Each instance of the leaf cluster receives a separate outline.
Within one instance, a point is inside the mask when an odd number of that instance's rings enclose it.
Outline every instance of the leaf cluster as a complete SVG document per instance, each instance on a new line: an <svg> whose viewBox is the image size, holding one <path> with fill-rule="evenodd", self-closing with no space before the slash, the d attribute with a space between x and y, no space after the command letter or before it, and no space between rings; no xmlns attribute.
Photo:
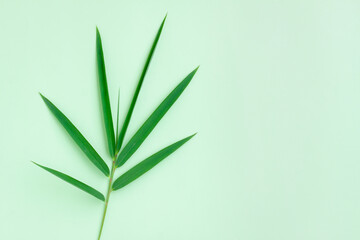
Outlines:
<svg viewBox="0 0 360 240"><path fill-rule="evenodd" d="M111 169L108 165L84 136L61 110L57 107L47 98L40 93L41 97L50 111L61 124L74 141L87 157L90 162L103 174L110 179L108 195L112 191L120 189L137 179L170 155L192 138L195 134L184 138L164 148L145 159L113 181L113 176L116 169L123 166L139 148L167 112L173 105L188 85L194 76L198 68L195 69L184 78L159 105L130 139L123 147L124 139L131 119L149 66L164 25L166 19L166 15L160 26L148 55L130 104L121 128L119 128L119 115L120 89L118 94L116 127L114 127L114 122L112 116L103 49L99 30L96 27L96 46L97 66L101 100L103 121L107 141L108 153L112 163ZM86 184L66 174L61 172L34 162L38 166L43 169L78 188L102 201L106 201L105 197L101 192Z"/></svg>

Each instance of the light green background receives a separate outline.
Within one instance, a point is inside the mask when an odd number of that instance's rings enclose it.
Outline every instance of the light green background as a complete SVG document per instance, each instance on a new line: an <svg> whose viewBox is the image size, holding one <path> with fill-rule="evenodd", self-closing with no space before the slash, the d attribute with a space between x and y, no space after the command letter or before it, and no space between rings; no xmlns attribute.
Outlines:
<svg viewBox="0 0 360 240"><path fill-rule="evenodd" d="M176 140L198 131L197 136L177 152L139 180L112 195L103 235L103 240L220 240L360 240L360 2L356 0L238 1L234 0L202 1L187 0L179 1L73 1L30 1L0 0L0 183L1 187L0 210L0 239L12 239L96 239L103 206L98 200L74 188L31 164L31 160L68 173L103 191L106 187L106 180L90 163L45 107L37 92L42 92L67 114L104 158L107 154L101 116L95 66L95 25L99 27L102 34L112 103L116 102L117 89L121 85L121 105L122 119L155 33L164 15L168 11L168 19L144 84L126 139L133 133L174 86L197 65L202 65L192 83L156 128L125 168L129 168L150 154Z"/></svg>

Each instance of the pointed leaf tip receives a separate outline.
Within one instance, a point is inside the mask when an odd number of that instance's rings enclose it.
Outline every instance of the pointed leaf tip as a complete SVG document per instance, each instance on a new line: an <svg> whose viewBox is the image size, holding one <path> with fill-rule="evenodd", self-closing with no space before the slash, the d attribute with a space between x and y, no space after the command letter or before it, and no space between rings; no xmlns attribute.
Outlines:
<svg viewBox="0 0 360 240"><path fill-rule="evenodd" d="M115 180L112 186L113 190L117 190L127 185L141 176L151 169L171 154L192 138L195 134L192 135L174 143L157 152L141 162L134 167L132 168Z"/></svg>
<svg viewBox="0 0 360 240"><path fill-rule="evenodd" d="M113 157L115 153L115 138L113 122L109 95L108 86L106 75L105 63L102 44L100 34L97 29L97 41L96 45L98 74L99 87L100 87L101 102L103 113L103 117L105 128L105 133L107 138L108 148L111 157Z"/></svg>
<svg viewBox="0 0 360 240"><path fill-rule="evenodd" d="M45 99L47 98L45 97L44 96L43 94L39 92L40 97L44 100Z"/></svg>
<svg viewBox="0 0 360 240"><path fill-rule="evenodd" d="M158 29L158 30L152 45L145 63L141 74L136 88L131 102L128 110L123 124L119 134L119 138L117 140L116 148L116 152L117 152L121 149L125 135L135 107L139 94L149 66L153 55L155 51L156 47L161 35L162 31L166 19L166 15Z"/></svg>
<svg viewBox="0 0 360 240"><path fill-rule="evenodd" d="M116 167L121 167L135 152L145 140L162 118L172 106L176 101L188 85L195 74L197 69L195 69L182 80L175 88L162 102L148 118L133 136L126 145L120 153L117 158L116 163Z"/></svg>
<svg viewBox="0 0 360 240"><path fill-rule="evenodd" d="M104 195L95 189L88 185L70 176L58 171L44 166L37 163L33 161L30 161L33 163L43 169L47 171L65 181L95 197L99 199L100 200L105 201L105 199Z"/></svg>
<svg viewBox="0 0 360 240"><path fill-rule="evenodd" d="M48 108L57 119L62 125L68 133L73 139L76 143L86 155L91 162L101 171L103 172L105 176L109 176L109 169L105 162L104 161L91 145L80 132L66 116L49 100L44 96L41 95L44 102Z"/></svg>
<svg viewBox="0 0 360 240"><path fill-rule="evenodd" d="M192 135L188 137L190 138L190 139L197 135L198 133L197 132Z"/></svg>
<svg viewBox="0 0 360 240"><path fill-rule="evenodd" d="M191 73L191 74L195 75L198 70L200 66L200 65L196 67Z"/></svg>

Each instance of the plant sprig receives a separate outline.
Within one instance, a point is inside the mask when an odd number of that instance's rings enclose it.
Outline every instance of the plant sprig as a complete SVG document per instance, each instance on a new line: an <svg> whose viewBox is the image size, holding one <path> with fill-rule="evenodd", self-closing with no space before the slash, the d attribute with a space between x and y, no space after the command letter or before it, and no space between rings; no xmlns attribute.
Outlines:
<svg viewBox="0 0 360 240"><path fill-rule="evenodd" d="M109 95L104 56L100 33L96 27L96 50L98 74L103 119L109 154L112 160L111 169L105 162L91 145L74 125L51 101L41 94L40 95L48 108L88 158L109 180L107 192L106 196L97 190L86 184L68 175L56 170L44 166L34 162L34 164L58 177L95 197L100 200L105 202L98 238L100 240L111 192L123 188L144 174L178 149L195 135L194 134L178 141L166 147L145 159L119 177L114 182L114 174L117 169L125 164L137 150L186 88L196 73L198 67L185 77L161 103L153 112L131 138L127 144L122 148L123 142L142 86L149 66L162 32L166 18L166 15L156 35L141 74L130 105L121 128L119 128L119 117L120 89L118 93L118 97L116 119L116 124L115 128L112 117L110 99Z"/></svg>

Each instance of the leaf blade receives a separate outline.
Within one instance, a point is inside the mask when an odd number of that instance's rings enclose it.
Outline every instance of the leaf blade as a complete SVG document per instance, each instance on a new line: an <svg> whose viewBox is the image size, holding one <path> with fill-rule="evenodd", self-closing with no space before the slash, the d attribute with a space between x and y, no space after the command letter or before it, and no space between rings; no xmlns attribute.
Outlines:
<svg viewBox="0 0 360 240"><path fill-rule="evenodd" d="M119 132L119 119L120 103L120 88L118 91L118 96L117 109L117 113L116 128L116 134L115 138L118 142ZM117 149L115 153L116 155L117 153Z"/></svg>
<svg viewBox="0 0 360 240"><path fill-rule="evenodd" d="M116 167L121 167L135 152L155 127L161 119L175 102L185 89L190 82L199 67L198 67L189 74L177 86L162 102L149 117L138 130L123 149L117 158L116 163Z"/></svg>
<svg viewBox="0 0 360 240"><path fill-rule="evenodd" d="M63 126L68 133L87 156L90 161L102 172L106 175L104 176L109 176L109 169L105 162L104 161L90 144L74 125L72 123L53 103L40 93L40 95L48 108Z"/></svg>
<svg viewBox="0 0 360 240"><path fill-rule="evenodd" d="M109 152L112 158L115 154L115 139L113 122L109 97L108 86L107 82L105 64L102 45L101 37L98 28L96 28L96 46L97 58L98 74L102 105L104 122L108 145Z"/></svg>
<svg viewBox="0 0 360 240"><path fill-rule="evenodd" d="M135 180L144 174L155 166L171 154L192 138L195 134L192 135L172 144L165 148L152 155L135 166L126 172L114 181L113 185L112 186L113 190L117 190L127 185Z"/></svg>
<svg viewBox="0 0 360 240"><path fill-rule="evenodd" d="M163 20L159 28L151 48L144 66L143 69L142 73L139 79L138 84L135 91L130 105L126 116L120 132L119 137L117 141L116 151L120 150L127 130L133 111L140 91L147 71L157 44L161 34L167 15L166 15Z"/></svg>
<svg viewBox="0 0 360 240"><path fill-rule="evenodd" d="M95 197L100 200L105 201L105 199L104 195L95 189L88 185L68 175L53 169L46 167L35 162L32 162L36 165L51 173L56 176L65 181Z"/></svg>

